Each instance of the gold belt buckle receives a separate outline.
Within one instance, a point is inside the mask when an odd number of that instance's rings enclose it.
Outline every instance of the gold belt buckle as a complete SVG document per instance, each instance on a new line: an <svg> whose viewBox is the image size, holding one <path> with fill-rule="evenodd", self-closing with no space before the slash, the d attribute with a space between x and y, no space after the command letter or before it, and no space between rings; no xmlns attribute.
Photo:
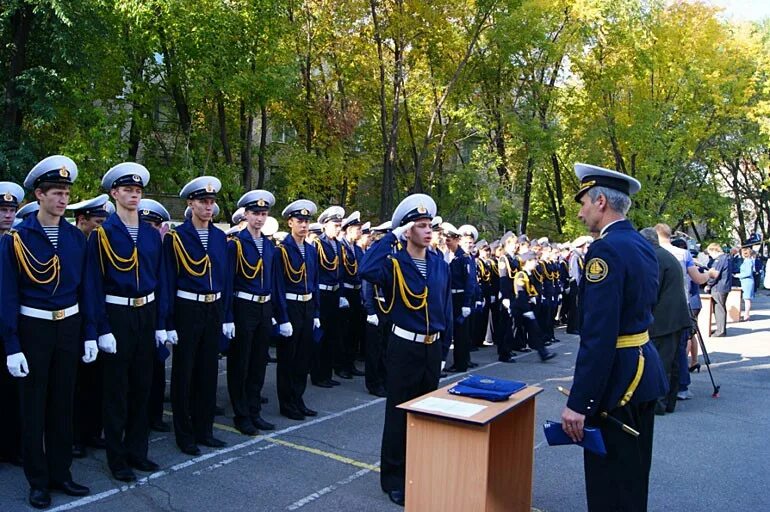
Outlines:
<svg viewBox="0 0 770 512"><path fill-rule="evenodd" d="M139 298L133 299L132 304L135 307L139 307L143 306L146 302L146 298L145 297L141 297Z"/></svg>
<svg viewBox="0 0 770 512"><path fill-rule="evenodd" d="M65 310L55 310L57 311L52 311L52 320L56 321L61 320L65 318Z"/></svg>
<svg viewBox="0 0 770 512"><path fill-rule="evenodd" d="M205 294L204 297L204 302L207 303L211 303L215 301L216 299L216 294Z"/></svg>
<svg viewBox="0 0 770 512"><path fill-rule="evenodd" d="M432 344L435 340L436 334L430 334L425 336L424 341L425 344Z"/></svg>

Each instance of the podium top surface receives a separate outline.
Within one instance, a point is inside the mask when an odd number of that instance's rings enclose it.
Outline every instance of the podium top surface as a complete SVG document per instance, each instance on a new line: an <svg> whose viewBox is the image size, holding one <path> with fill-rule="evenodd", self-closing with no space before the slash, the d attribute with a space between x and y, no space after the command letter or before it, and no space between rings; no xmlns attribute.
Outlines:
<svg viewBox="0 0 770 512"><path fill-rule="evenodd" d="M396 406L411 413L421 414L479 425L485 425L501 415L532 399L544 390L535 386L528 386L515 393L506 401L496 402L450 394L447 390L457 383L453 383L437 390Z"/></svg>

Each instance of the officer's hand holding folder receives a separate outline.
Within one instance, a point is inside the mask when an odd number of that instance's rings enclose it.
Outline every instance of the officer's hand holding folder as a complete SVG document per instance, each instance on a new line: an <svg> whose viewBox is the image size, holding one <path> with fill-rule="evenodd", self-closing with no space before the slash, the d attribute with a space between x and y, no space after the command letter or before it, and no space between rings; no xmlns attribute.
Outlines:
<svg viewBox="0 0 770 512"><path fill-rule="evenodd" d="M543 428L549 446L554 446L571 444L575 444L595 453L602 456L606 456L606 450L600 430L598 428L584 427L583 432L584 432L582 441L578 442L573 441L564 431L561 422L545 421Z"/></svg>
<svg viewBox="0 0 770 512"><path fill-rule="evenodd" d="M464 379L448 390L450 394L488 400L494 402L507 400L513 394L527 386L524 382L499 379L482 376L476 376L472 375Z"/></svg>

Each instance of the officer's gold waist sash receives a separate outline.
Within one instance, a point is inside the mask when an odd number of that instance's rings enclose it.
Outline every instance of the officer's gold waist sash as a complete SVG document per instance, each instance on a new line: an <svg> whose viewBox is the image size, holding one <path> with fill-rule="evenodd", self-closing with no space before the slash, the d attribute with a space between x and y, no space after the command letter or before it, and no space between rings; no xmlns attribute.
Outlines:
<svg viewBox="0 0 770 512"><path fill-rule="evenodd" d="M630 400L639 384L643 374L645 362L641 347L649 341L649 333L646 331L638 334L622 335L617 337L616 348L630 348L639 347L639 355L636 373L628 387L618 403L619 408L627 404Z"/></svg>

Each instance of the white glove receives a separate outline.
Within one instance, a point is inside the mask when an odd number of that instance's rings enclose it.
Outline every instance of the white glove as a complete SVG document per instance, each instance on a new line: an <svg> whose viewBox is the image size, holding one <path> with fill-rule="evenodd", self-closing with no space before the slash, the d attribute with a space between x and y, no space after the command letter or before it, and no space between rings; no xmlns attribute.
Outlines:
<svg viewBox="0 0 770 512"><path fill-rule="evenodd" d="M530 311L523 314L523 317L533 320L535 320L535 316L534 312Z"/></svg>
<svg viewBox="0 0 770 512"><path fill-rule="evenodd" d="M277 324L277 320L276 322L275 318L271 318L271 325L274 326Z"/></svg>
<svg viewBox="0 0 770 512"><path fill-rule="evenodd" d="M570 287L567 287L565 288L563 293L566 295L568 295L570 292Z"/></svg>
<svg viewBox="0 0 770 512"><path fill-rule="evenodd" d="M116 339L112 333L108 333L98 337L98 348L104 352L112 354L116 353Z"/></svg>
<svg viewBox="0 0 770 512"><path fill-rule="evenodd" d="M94 362L97 358L98 353L97 342L94 340L88 340L84 342L84 354L81 360L86 364Z"/></svg>
<svg viewBox="0 0 770 512"><path fill-rule="evenodd" d="M167 340L170 344L175 345L178 343L178 335L176 330L172 330L170 331L166 331L167 336Z"/></svg>
<svg viewBox="0 0 770 512"><path fill-rule="evenodd" d="M463 317L467 317L470 315L471 311L472 310L468 307L462 307L461 309L461 313Z"/></svg>
<svg viewBox="0 0 770 512"><path fill-rule="evenodd" d="M502 305L505 309L510 310L510 299L504 298L506 299L502 299Z"/></svg>
<svg viewBox="0 0 770 512"><path fill-rule="evenodd" d="M29 374L29 370L27 361L22 351L14 354L7 356L7 366L8 370L12 376L17 377L25 377Z"/></svg>
<svg viewBox="0 0 770 512"><path fill-rule="evenodd" d="M168 336L166 331L164 330L156 330L155 333L155 337L156 347L160 347L162 345L168 340Z"/></svg>
<svg viewBox="0 0 770 512"><path fill-rule="evenodd" d="M392 232L396 237L397 239L401 239L406 231L410 230L413 226L415 222L410 222L402 226L396 227Z"/></svg>
<svg viewBox="0 0 770 512"><path fill-rule="evenodd" d="M442 360L441 363L441 370L442 372L445 368L446 366L446 361Z"/></svg>
<svg viewBox="0 0 770 512"><path fill-rule="evenodd" d="M320 328L321 326L320 319L318 318L314 318L313 323L313 328L316 329Z"/></svg>
<svg viewBox="0 0 770 512"><path fill-rule="evenodd" d="M345 297L340 297L339 302L339 307L342 308L349 308L350 305L348 301Z"/></svg>
<svg viewBox="0 0 770 512"><path fill-rule="evenodd" d="M484 302L483 300L481 301L476 301L475 303L475 307L478 308L483 308L484 306Z"/></svg>
<svg viewBox="0 0 770 512"><path fill-rule="evenodd" d="M223 323L222 326L222 332L224 336L228 339L233 339L235 335L235 327L234 323L230 322L231 323Z"/></svg>
<svg viewBox="0 0 770 512"><path fill-rule="evenodd" d="M530 296L529 303L533 304L537 304L537 298L535 297L531 297Z"/></svg>
<svg viewBox="0 0 770 512"><path fill-rule="evenodd" d="M366 321L370 324L374 326L378 326L379 322L378 317L375 313L374 315L368 315L366 319Z"/></svg>
<svg viewBox="0 0 770 512"><path fill-rule="evenodd" d="M293 327L291 323L290 322L286 322L279 325L279 334L284 337L291 337L293 334Z"/></svg>

